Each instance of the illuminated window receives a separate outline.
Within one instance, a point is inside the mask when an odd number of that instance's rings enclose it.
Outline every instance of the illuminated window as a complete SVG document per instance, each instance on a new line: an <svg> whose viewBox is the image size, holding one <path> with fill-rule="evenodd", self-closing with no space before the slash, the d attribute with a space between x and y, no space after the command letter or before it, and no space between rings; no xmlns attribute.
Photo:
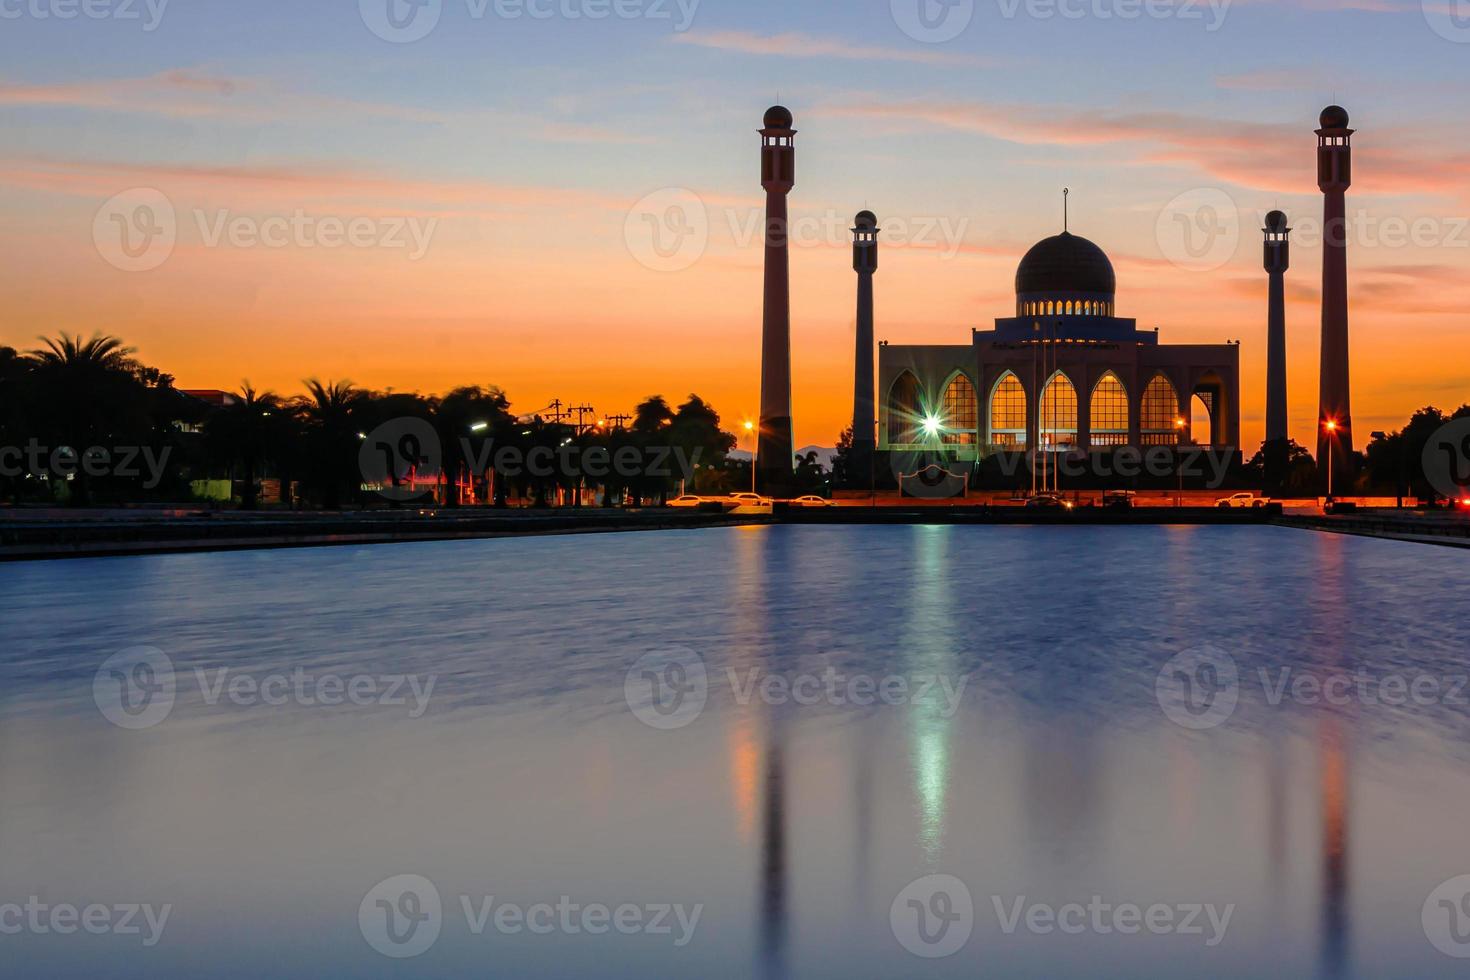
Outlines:
<svg viewBox="0 0 1470 980"><path fill-rule="evenodd" d="M920 440L922 420L918 381L912 373L905 371L896 380L890 390L888 406L888 441L892 444L913 444Z"/></svg>
<svg viewBox="0 0 1470 980"><path fill-rule="evenodd" d="M976 395L973 387L965 375L957 375L950 383L944 394L942 416L943 432L942 441L947 444L973 445L977 442L978 412Z"/></svg>
<svg viewBox="0 0 1470 980"><path fill-rule="evenodd" d="M1150 382L1144 393L1140 418L1142 443L1146 445L1177 445L1181 434L1177 424L1179 417L1179 404L1175 388L1163 374L1156 374Z"/></svg>
<svg viewBox="0 0 1470 980"><path fill-rule="evenodd" d="M990 444L997 446L1025 446L1027 439L1028 411L1026 392L1016 375L1009 372L1003 376L994 389L990 411Z"/></svg>
<svg viewBox="0 0 1470 980"><path fill-rule="evenodd" d="M1078 398L1075 387L1067 376L1059 372L1051 380L1042 394L1040 414L1041 424L1040 440L1043 447L1064 446L1075 444L1077 440Z"/></svg>
<svg viewBox="0 0 1470 980"><path fill-rule="evenodd" d="M1129 406L1127 392L1120 380L1113 372L1106 372L1093 390L1090 406L1091 444L1096 447L1127 445L1129 424Z"/></svg>

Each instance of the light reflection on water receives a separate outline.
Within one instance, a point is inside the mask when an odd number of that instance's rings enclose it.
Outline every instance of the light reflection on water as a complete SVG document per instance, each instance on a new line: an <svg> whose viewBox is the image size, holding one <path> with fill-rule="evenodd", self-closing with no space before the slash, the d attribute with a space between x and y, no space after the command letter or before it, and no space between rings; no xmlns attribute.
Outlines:
<svg viewBox="0 0 1470 980"><path fill-rule="evenodd" d="M0 901L172 903L165 939L147 951L123 936L4 935L2 944L20 971L49 976L505 975L857 977L934 976L1451 976L1459 965L1426 942L1420 906L1441 880L1470 871L1462 818L1470 799L1470 706L1269 703L1257 671L1453 676L1470 672L1470 636L1461 609L1470 574L1463 552L1270 528L1114 528L796 527L85 561L0 567L0 614L6 627L0 735ZM195 668L261 674L300 667L316 673L436 675L433 700L421 719L397 707L209 705L192 679ZM458 907L461 894L512 902L701 903L695 939L677 950L666 936L471 934ZM1087 902L1094 894L1112 902L1235 904L1227 938L1214 949L1189 936L1002 933L992 901ZM816 675L830 667L843 674L968 677L956 712L940 701L890 706L741 702L734 690L748 674ZM445 900L444 931L423 957L395 963L372 952L357 928L358 902L378 880L406 872L430 877ZM181 677L177 705L157 728L131 733L106 724L92 702L92 675L105 656L139 643L167 651ZM641 653L674 642L698 651L712 678L706 711L688 728L659 732L640 724L623 701L624 672ZM907 883L934 872L958 876L975 895L975 936L952 958L920 961L904 951L889 928L889 905ZM1239 707L1222 727L1193 733L1168 721L1154 696L1155 676L1170 657L1204 640L1232 654L1242 675Z"/></svg>

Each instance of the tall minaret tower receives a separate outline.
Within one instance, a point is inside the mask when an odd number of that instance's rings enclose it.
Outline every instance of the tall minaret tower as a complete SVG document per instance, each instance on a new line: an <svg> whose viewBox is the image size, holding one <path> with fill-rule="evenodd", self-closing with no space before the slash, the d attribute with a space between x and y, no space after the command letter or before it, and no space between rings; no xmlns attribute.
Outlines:
<svg viewBox="0 0 1470 980"><path fill-rule="evenodd" d="M874 276L878 267L878 235L880 230L873 212L864 209L855 216L854 231L853 265L858 275L857 296L853 437L851 457L854 473L849 474L855 484L857 475L872 472L873 455L876 451L876 437L874 347Z"/></svg>
<svg viewBox="0 0 1470 980"><path fill-rule="evenodd" d="M1349 462L1354 443L1350 399L1349 342L1347 288L1347 227L1344 198L1351 183L1351 135L1348 112L1335 104L1323 110L1320 119L1318 161L1318 184L1324 195L1323 258L1320 388L1317 457L1319 471L1325 474L1330 455L1337 487L1346 487L1350 474Z"/></svg>
<svg viewBox="0 0 1470 980"><path fill-rule="evenodd" d="M1265 446L1266 482L1275 487L1284 479L1287 459L1286 445L1288 437L1285 304L1284 277L1290 265L1289 229L1287 216L1281 210L1273 210L1267 215L1264 230L1264 267L1269 275Z"/></svg>
<svg viewBox="0 0 1470 980"><path fill-rule="evenodd" d="M787 197L794 186L795 153L792 112L782 106L774 106L765 113L762 135L762 182L767 194L765 238L765 271L760 414L756 470L757 483L762 493L783 494L790 489L794 470L790 336L789 231Z"/></svg>

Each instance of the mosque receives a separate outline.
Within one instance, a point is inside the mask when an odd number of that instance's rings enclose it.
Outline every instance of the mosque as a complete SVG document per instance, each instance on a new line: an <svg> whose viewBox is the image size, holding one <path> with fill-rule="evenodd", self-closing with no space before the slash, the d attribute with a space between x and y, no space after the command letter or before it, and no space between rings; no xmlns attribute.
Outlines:
<svg viewBox="0 0 1470 980"><path fill-rule="evenodd" d="M980 463L999 454L1107 453L1123 448L1201 446L1240 457L1240 344L1164 344L1158 330L1140 330L1135 319L1118 316L1116 271L1104 250L1068 229L1034 245L1021 260L1015 278L1015 309L986 329L972 329L968 344L914 345L878 341L875 348L874 281L879 263L879 219L864 209L854 222L853 266L857 276L852 453L855 472L889 470L900 476L917 455L926 471L936 465L952 477L978 473ZM795 129L790 109L774 105L765 115L761 131L761 180L767 196L760 422L755 476L762 491L779 494L790 484L793 464L788 198L796 183ZM1318 462L1347 480L1354 445L1350 404L1345 197L1352 180L1349 113L1329 105L1318 119L1318 184L1324 198L1323 285ZM1264 266L1268 273L1266 445L1283 454L1288 450L1284 276L1290 264L1288 216L1275 210L1265 217Z"/></svg>
<svg viewBox="0 0 1470 980"><path fill-rule="evenodd" d="M882 342L878 352L878 447L880 451L933 450L938 442L956 462L976 461L997 452L1039 448L1052 451L1095 450L1190 443L1234 450L1240 442L1240 347L1236 344L1163 344L1158 331L1139 330L1135 320L1117 315L1115 271L1104 250L1085 238L1065 232L1037 243L1022 259L1016 272L1014 313L995 319L993 329L973 329L969 343L952 345L910 345Z"/></svg>

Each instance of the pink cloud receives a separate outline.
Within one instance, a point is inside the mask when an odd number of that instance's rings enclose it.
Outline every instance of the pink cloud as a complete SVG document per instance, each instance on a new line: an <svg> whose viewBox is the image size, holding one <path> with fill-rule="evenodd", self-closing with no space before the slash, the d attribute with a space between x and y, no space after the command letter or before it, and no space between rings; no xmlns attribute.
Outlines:
<svg viewBox="0 0 1470 980"><path fill-rule="evenodd" d="M1315 188L1313 119L1298 125L1244 122L1161 111L1129 113L996 104L913 101L898 103L871 102L830 107L831 114L887 121L897 128L932 128L970 132L1024 145L1115 146L1127 152L1118 161L1127 164L1168 164L1196 169L1224 183L1279 193L1297 193ZM1413 142L1406 133L1381 130L1356 151L1356 190L1372 194L1437 194L1459 197L1465 193L1464 173L1470 168L1470 153L1459 147L1442 147Z"/></svg>

